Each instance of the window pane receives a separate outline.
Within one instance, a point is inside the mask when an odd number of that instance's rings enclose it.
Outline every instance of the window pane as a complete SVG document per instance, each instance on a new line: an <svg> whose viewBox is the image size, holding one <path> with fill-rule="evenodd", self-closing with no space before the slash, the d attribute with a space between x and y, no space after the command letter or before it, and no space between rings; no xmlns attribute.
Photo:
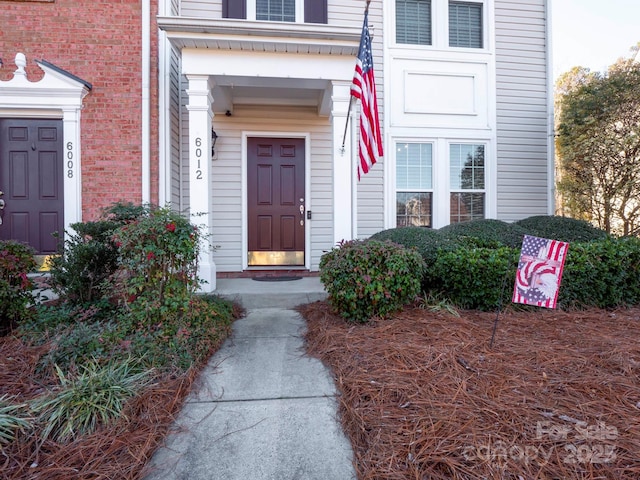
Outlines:
<svg viewBox="0 0 640 480"><path fill-rule="evenodd" d="M397 212L396 223L397 227L414 226L420 226L431 227L432 217L432 193L408 192L397 192Z"/></svg>
<svg viewBox="0 0 640 480"><path fill-rule="evenodd" d="M458 144L452 144L450 147L450 186L451 190L480 190L485 188L485 160L484 145Z"/></svg>
<svg viewBox="0 0 640 480"><path fill-rule="evenodd" d="M482 13L482 4L476 3L449 2L449 46L454 47L483 48Z"/></svg>
<svg viewBox="0 0 640 480"><path fill-rule="evenodd" d="M431 36L431 0L396 0L396 42L404 44L414 44L431 45L432 41Z"/></svg>
<svg viewBox="0 0 640 480"><path fill-rule="evenodd" d="M450 223L459 223L479 219L483 219L485 210L484 203L485 193L451 193L450 210Z"/></svg>
<svg viewBox="0 0 640 480"><path fill-rule="evenodd" d="M259 20L278 21L295 22L295 0L256 0L256 19Z"/></svg>
<svg viewBox="0 0 640 480"><path fill-rule="evenodd" d="M397 144L396 167L396 185L397 189L411 189L424 190L432 188L432 145L429 143L406 143L402 144Z"/></svg>

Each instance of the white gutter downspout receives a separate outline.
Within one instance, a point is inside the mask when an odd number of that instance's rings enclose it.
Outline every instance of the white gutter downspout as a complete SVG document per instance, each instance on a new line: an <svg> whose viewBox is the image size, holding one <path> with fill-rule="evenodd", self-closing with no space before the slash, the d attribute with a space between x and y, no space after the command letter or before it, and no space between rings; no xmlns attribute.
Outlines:
<svg viewBox="0 0 640 480"><path fill-rule="evenodd" d="M151 18L150 5L150 0L142 0L142 23L141 27L142 35L142 133L142 170L141 174L142 200L142 204L151 202L150 187L151 170L150 159L150 46L151 42L150 33L151 27L150 22Z"/></svg>
<svg viewBox="0 0 640 480"><path fill-rule="evenodd" d="M549 198L548 207L548 215L555 215L556 206L555 197L556 190L555 187L555 129L554 106L554 95L555 85L553 75L552 40L552 15L551 0L545 1L546 19L546 34L547 42L546 46L547 74L547 82L548 86L547 97L548 131L547 147L548 165L548 194Z"/></svg>

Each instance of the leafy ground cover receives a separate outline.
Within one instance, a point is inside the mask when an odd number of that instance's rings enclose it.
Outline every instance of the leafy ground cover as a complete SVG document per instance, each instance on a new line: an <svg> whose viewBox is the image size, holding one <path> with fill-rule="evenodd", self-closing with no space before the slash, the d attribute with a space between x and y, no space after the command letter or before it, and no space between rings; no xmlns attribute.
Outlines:
<svg viewBox="0 0 640 480"><path fill-rule="evenodd" d="M78 311L61 322L66 307L61 305L25 324L11 334L0 338L0 478L9 480L104 479L142 479L145 465L166 434L198 373L230 333L232 321L243 314L240 308L225 301L210 298L198 300L189 315L148 331L139 329L122 330L126 325L103 320L96 322L94 309ZM165 332L179 327L184 333L171 336ZM135 348L136 342L141 342L141 348Z"/></svg>
<svg viewBox="0 0 640 480"><path fill-rule="evenodd" d="M411 307L386 320L354 325L335 315L326 302L316 302L299 308L308 323L307 349L332 369L339 390L340 418L345 432L353 445L358 480L495 479L581 479L640 479L640 309L566 311L508 309L499 316L494 344L490 345L496 313L471 311L450 312L445 308Z"/></svg>

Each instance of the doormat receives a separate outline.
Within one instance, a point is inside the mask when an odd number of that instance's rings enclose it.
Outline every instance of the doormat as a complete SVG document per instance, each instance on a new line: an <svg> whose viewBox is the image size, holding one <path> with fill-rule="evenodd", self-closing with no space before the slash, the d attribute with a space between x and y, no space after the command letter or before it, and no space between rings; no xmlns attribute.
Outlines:
<svg viewBox="0 0 640 480"><path fill-rule="evenodd" d="M303 277L299 276L263 276L261 277L253 277L252 279L256 281L275 282L288 281L299 280Z"/></svg>

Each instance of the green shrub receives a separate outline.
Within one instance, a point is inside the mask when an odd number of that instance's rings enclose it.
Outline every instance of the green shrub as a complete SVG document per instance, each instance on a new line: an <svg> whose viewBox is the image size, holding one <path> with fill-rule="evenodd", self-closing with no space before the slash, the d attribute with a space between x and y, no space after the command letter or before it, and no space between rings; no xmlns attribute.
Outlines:
<svg viewBox="0 0 640 480"><path fill-rule="evenodd" d="M579 308L593 306L601 308L606 308L636 305L640 304L640 239L633 237L623 238L609 238L583 243L570 244L567 255L558 301L561 308Z"/></svg>
<svg viewBox="0 0 640 480"><path fill-rule="evenodd" d="M51 438L56 441L67 442L81 435L93 433L98 427L107 425L122 416L127 401L134 396L144 387L150 383L152 370L140 370L139 365L132 358L103 365L95 361L80 366L80 371L76 374L65 374L58 366L56 370L60 385L59 390L43 398L39 399L32 404L32 409L38 416L38 422L43 426L42 438Z"/></svg>
<svg viewBox="0 0 640 480"><path fill-rule="evenodd" d="M0 241L0 335L4 335L14 327L19 321L29 318L34 312L27 308L33 300L32 290L33 286L28 274L36 269L36 263L33 256L35 252L31 247L14 241Z"/></svg>
<svg viewBox="0 0 640 480"><path fill-rule="evenodd" d="M177 369L185 371L195 365L204 363L213 352L230 333L233 316L232 303L214 296L197 295L192 297L188 310L182 316L169 316L159 320L153 325L136 325L129 323L126 343L131 353L142 359L145 365L161 369ZM123 319L122 327L128 320Z"/></svg>
<svg viewBox="0 0 640 480"><path fill-rule="evenodd" d="M97 221L93 222L77 223L71 225L75 233L67 232L62 252L51 260L51 285L55 292L63 299L73 304L84 304L93 302L103 297L107 291L107 281L116 270L118 265L118 251L111 238L115 229L119 227L118 222L108 221Z"/></svg>
<svg viewBox="0 0 640 480"><path fill-rule="evenodd" d="M529 235L572 243L577 242L588 242L607 238L608 234L604 231L599 229L586 221L560 216L533 216L515 222L515 224L523 229Z"/></svg>
<svg viewBox="0 0 640 480"><path fill-rule="evenodd" d="M186 219L167 207L150 210L148 214L118 229L114 235L114 241L119 250L119 271L114 280L118 285L117 290L122 300L136 320L149 325L169 315L180 315L188 309L191 297L199 285L197 274L197 261L199 250L199 230Z"/></svg>
<svg viewBox="0 0 640 480"><path fill-rule="evenodd" d="M395 243L372 240L363 241L354 240L341 243L338 247L322 256L320 264L320 278L328 293L328 300L334 310L348 320L364 322L375 316L384 317L401 309L403 305L413 301L420 292L421 280L426 266L419 253Z"/></svg>
<svg viewBox="0 0 640 480"><path fill-rule="evenodd" d="M370 240L385 241L390 241L402 245L407 248L414 248L422 257L425 262L427 270L434 263L438 255L438 250L443 249L455 249L458 245L455 241L440 234L439 230L423 227L417 227L409 226L389 229L378 232L369 238Z"/></svg>
<svg viewBox="0 0 640 480"><path fill-rule="evenodd" d="M494 310L505 304L511 299L519 257L519 250L507 247L493 248L475 248L463 246L453 251L442 252L432 268L433 288L433 293L448 298L459 307L467 309Z"/></svg>
<svg viewBox="0 0 640 480"><path fill-rule="evenodd" d="M113 235L117 229L148 214L151 207L118 202L103 210L101 220L71 224L73 232L68 232L60 254L52 259L51 266L51 281L53 289L61 298L73 304L84 304L94 302L110 294L108 281L118 268L118 249L113 240Z"/></svg>
<svg viewBox="0 0 640 480"><path fill-rule="evenodd" d="M439 233L446 238L450 238L461 244L471 247L496 248L505 246L515 248L521 248L523 238L526 233L524 229L517 225L494 219L480 219L467 222L457 223L450 224L439 229Z"/></svg>
<svg viewBox="0 0 640 480"><path fill-rule="evenodd" d="M64 329L59 330L57 335L51 338L51 349L41 357L38 363L38 371L48 371L57 366L67 371L75 369L90 359L103 362L121 353L117 347L124 340L122 331L118 329L118 324L113 321L110 322L78 322Z"/></svg>

